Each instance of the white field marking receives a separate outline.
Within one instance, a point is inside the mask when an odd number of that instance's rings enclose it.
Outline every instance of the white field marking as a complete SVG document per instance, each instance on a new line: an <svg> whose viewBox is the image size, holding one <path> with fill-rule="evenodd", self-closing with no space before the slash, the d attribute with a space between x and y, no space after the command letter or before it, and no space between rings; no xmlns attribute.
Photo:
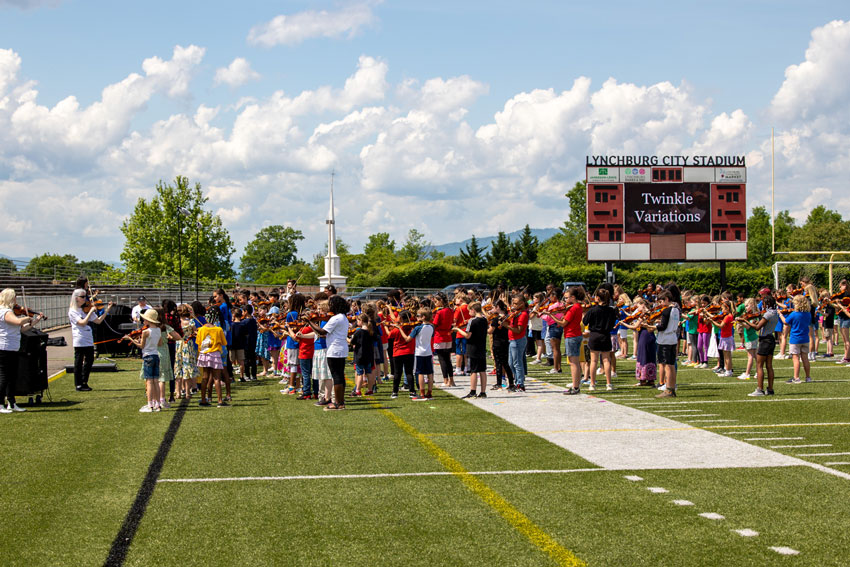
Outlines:
<svg viewBox="0 0 850 567"><path fill-rule="evenodd" d="M672 502L677 505L682 506L694 506L693 502L691 502L687 500L673 500Z"/></svg>
<svg viewBox="0 0 850 567"><path fill-rule="evenodd" d="M729 432L725 434L728 435L745 435L764 434L768 434L771 432L763 431L739 431L737 432Z"/></svg>
<svg viewBox="0 0 850 567"><path fill-rule="evenodd" d="M744 441L776 441L797 440L803 440L805 437L758 437L756 438L745 438Z"/></svg>
<svg viewBox="0 0 850 567"><path fill-rule="evenodd" d="M667 405L715 404L730 403L768 403L791 402L799 402L803 401L807 402L818 401L843 401L850 400L850 397L835 397L813 398L777 398L774 396L766 396L765 398L740 400L704 400L682 401L650 402L639 404L631 404L631 407L645 406L650 407L661 407Z"/></svg>
<svg viewBox="0 0 850 567"><path fill-rule="evenodd" d="M706 426L705 429L718 429L743 427L766 428L778 428L801 427L824 426L850 426L850 422L833 422L831 423L797 423L775 424L743 425L728 425Z"/></svg>
<svg viewBox="0 0 850 567"><path fill-rule="evenodd" d="M805 457L812 457L835 456L845 456L850 455L850 452L837 452L833 453L813 453L797 454L794 456Z"/></svg>
<svg viewBox="0 0 850 567"><path fill-rule="evenodd" d="M646 489L653 493L658 494L668 493L669 491L668 490L661 487L649 487Z"/></svg>
<svg viewBox="0 0 850 567"><path fill-rule="evenodd" d="M789 547L782 546L776 547L778 546L772 546L768 548L782 555L798 555L800 552Z"/></svg>
<svg viewBox="0 0 850 567"><path fill-rule="evenodd" d="M628 406L584 394L570 397L561 395L560 391L535 396L510 396L506 393L492 392L484 403L476 401L476 407L489 412L525 431L532 432L544 439L583 458L594 466L631 473L639 470L727 468L746 468L804 466L808 463L792 456L773 451L698 427ZM449 392L459 397L467 390L468 378L455 377L459 388ZM510 398L510 403L495 403Z"/></svg>
<svg viewBox="0 0 850 567"><path fill-rule="evenodd" d="M788 449L793 448L809 448L826 447L830 447L834 445L830 444L801 444L799 445L771 445L770 448L773 449L779 449L784 448Z"/></svg>
<svg viewBox="0 0 850 567"><path fill-rule="evenodd" d="M701 410L689 410L684 409L680 410L659 410L655 412L660 414L663 413L677 413L692 412L696 412L698 413L703 411Z"/></svg>
<svg viewBox="0 0 850 567"><path fill-rule="evenodd" d="M755 537L759 535L759 533L751 529L737 529L732 531L743 537Z"/></svg>
<svg viewBox="0 0 850 567"><path fill-rule="evenodd" d="M705 414L699 415L691 413L686 414L670 414L664 415L665 418L676 419L685 418L689 418L716 417L720 414Z"/></svg>
<svg viewBox="0 0 850 567"><path fill-rule="evenodd" d="M641 481L645 480L641 477L636 475L626 475L624 478L630 481L635 482Z"/></svg>
<svg viewBox="0 0 850 567"><path fill-rule="evenodd" d="M809 463L808 466L816 470L842 478L850 481L850 474L815 463Z"/></svg>
<svg viewBox="0 0 850 567"><path fill-rule="evenodd" d="M707 519L716 520L725 520L725 517L723 515L716 513L708 512L706 513L700 513L699 516Z"/></svg>
<svg viewBox="0 0 850 567"><path fill-rule="evenodd" d="M430 472L392 473L321 475L268 476L232 477L208 478L188 478L158 479L158 483L192 483L215 482L258 481L316 480L337 479L399 478L404 477L449 476L457 474L449 471L434 471ZM472 471L464 474L479 476L484 475L514 475L537 474L563 474L583 472L598 472L606 470L602 468L584 468L586 469L526 470L479 471Z"/></svg>
<svg viewBox="0 0 850 567"><path fill-rule="evenodd" d="M838 461L840 462L829 462L823 463L827 466L844 465L850 465L850 462L842 461Z"/></svg>
<svg viewBox="0 0 850 567"><path fill-rule="evenodd" d="M691 419L686 422L689 423L718 423L725 422L729 423L733 422L737 422L740 420L732 419Z"/></svg>

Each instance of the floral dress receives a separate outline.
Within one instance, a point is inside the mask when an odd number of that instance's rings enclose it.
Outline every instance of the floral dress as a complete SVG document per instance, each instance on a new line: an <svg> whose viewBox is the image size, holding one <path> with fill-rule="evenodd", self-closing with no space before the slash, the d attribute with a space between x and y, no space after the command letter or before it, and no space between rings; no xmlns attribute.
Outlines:
<svg viewBox="0 0 850 567"><path fill-rule="evenodd" d="M196 326L193 320L182 321L183 339L176 343L174 367L174 372L175 378L184 380L197 379L200 374L196 364L197 358L197 345L195 341Z"/></svg>
<svg viewBox="0 0 850 567"><path fill-rule="evenodd" d="M265 360L271 360L271 356L269 346L269 337L271 334L270 330L263 332L259 332L257 336L256 351L257 356Z"/></svg>

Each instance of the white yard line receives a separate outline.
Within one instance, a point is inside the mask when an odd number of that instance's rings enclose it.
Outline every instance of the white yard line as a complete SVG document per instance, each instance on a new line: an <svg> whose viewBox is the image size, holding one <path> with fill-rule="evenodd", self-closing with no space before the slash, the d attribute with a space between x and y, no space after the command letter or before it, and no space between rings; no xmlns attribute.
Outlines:
<svg viewBox="0 0 850 567"><path fill-rule="evenodd" d="M798 454L795 456L804 457L812 457L835 456L845 456L850 455L850 452L837 452L833 453L812 453Z"/></svg>
<svg viewBox="0 0 850 567"><path fill-rule="evenodd" d="M823 464L827 466L846 465L850 465L850 462L844 461L839 461L837 462L827 462Z"/></svg>
<svg viewBox="0 0 850 567"><path fill-rule="evenodd" d="M467 402L574 453L597 466L612 470L684 469L707 468L750 468L806 465L805 461L723 435L676 421L598 396L565 396L536 382L526 395L494 392L486 398ZM467 392L468 377L455 377L460 388L448 391L459 398Z"/></svg>
<svg viewBox="0 0 850 567"><path fill-rule="evenodd" d="M431 472L392 473L356 474L316 475L266 476L227 477L211 478L172 478L158 479L158 483L198 483L252 481L274 481L309 480L394 478L440 476L451 476L458 473L447 471L433 471ZM599 472L607 470L602 468L586 468L582 469L552 469L485 471L477 471L465 473L473 476L492 475L517 475L540 474L565 474L587 472Z"/></svg>
<svg viewBox="0 0 850 567"><path fill-rule="evenodd" d="M805 437L758 437L756 438L745 438L744 441L776 441L797 440L803 440Z"/></svg>
<svg viewBox="0 0 850 567"><path fill-rule="evenodd" d="M774 449L778 449L785 448L785 449L792 448L807 448L828 447L832 447L832 444L803 444L799 445L772 445L768 448Z"/></svg>
<svg viewBox="0 0 850 567"><path fill-rule="evenodd" d="M660 407L672 405L714 404L737 403L769 403L792 402L832 401L843 401L850 400L850 397L830 397L820 398L816 397L806 398L778 398L775 396L767 396L759 398L734 400L704 400L678 401L648 402L637 404L630 404L631 407L645 406L648 407Z"/></svg>
<svg viewBox="0 0 850 567"><path fill-rule="evenodd" d="M776 547L778 546L772 546L768 548L782 555L798 555L800 552L789 547L782 546Z"/></svg>

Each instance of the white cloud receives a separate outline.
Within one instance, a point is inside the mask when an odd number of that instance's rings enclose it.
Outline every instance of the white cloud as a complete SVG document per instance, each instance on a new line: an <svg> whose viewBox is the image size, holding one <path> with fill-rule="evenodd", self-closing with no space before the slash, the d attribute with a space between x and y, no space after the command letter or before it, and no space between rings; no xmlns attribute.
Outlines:
<svg viewBox="0 0 850 567"><path fill-rule="evenodd" d="M844 78L850 65L850 22L836 20L813 30L812 39L805 54L805 61L799 64L789 66L785 72L785 80L772 101L771 110L775 117L787 122L810 119L840 111L846 116L848 108L847 101L850 96L850 86Z"/></svg>
<svg viewBox="0 0 850 567"><path fill-rule="evenodd" d="M223 83L235 88L248 82L260 79L260 74L251 69L250 63L245 58L237 57L231 62L229 66L217 69L214 79L215 84L221 84Z"/></svg>
<svg viewBox="0 0 850 567"><path fill-rule="evenodd" d="M363 27L373 24L376 19L373 13L373 6L380 2L360 2L347 5L336 11L306 11L288 15L278 15L269 22L256 26L249 31L248 43L269 47L280 45L295 45L309 39L323 37L329 38L352 37Z"/></svg>
<svg viewBox="0 0 850 567"><path fill-rule="evenodd" d="M5 6L9 6L24 9L31 9L44 6L54 7L61 3L61 0L0 0L0 7Z"/></svg>

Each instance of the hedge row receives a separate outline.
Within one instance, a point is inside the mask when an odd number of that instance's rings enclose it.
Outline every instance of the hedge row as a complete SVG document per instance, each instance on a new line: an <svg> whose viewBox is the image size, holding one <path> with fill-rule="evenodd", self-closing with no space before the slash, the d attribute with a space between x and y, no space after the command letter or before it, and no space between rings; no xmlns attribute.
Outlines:
<svg viewBox="0 0 850 567"><path fill-rule="evenodd" d="M530 290L542 290L549 283L560 284L569 281L583 282L591 289L604 280L604 267L593 265L566 267L556 267L537 264L503 264L492 269L474 270L437 261L424 261L391 268L383 271L374 278L370 285L408 288L441 287L455 283L468 282L485 283L492 287L502 283L509 287L528 285ZM667 283L674 280L681 289L690 289L703 293L714 294L720 291L720 268L688 268L685 264L678 269L661 271L642 268L631 270L617 270L615 264L615 279L631 294L651 283ZM773 277L770 268L751 269L739 267L727 267L727 289L743 292L751 296L764 286L772 286Z"/></svg>

